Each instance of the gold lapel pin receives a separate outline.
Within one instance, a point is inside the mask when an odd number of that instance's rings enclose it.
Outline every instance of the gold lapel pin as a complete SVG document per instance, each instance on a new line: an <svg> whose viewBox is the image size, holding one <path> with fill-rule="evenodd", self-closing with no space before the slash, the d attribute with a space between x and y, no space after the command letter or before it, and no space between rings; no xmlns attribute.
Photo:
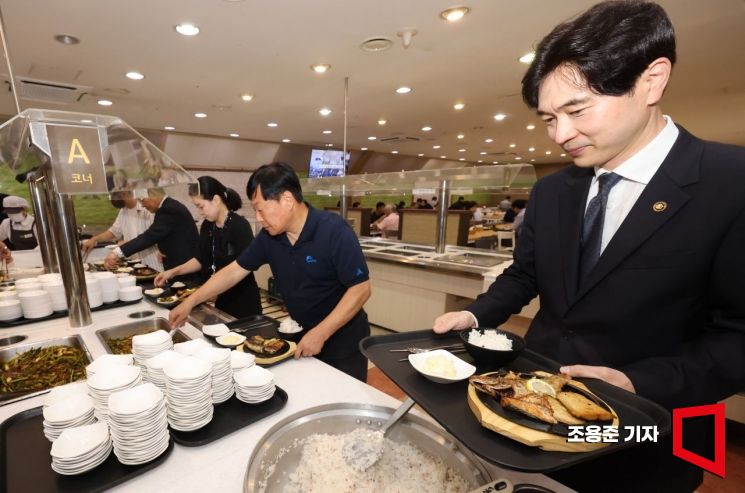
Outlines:
<svg viewBox="0 0 745 493"><path fill-rule="evenodd" d="M667 209L668 205L666 202L662 201L657 201L652 207L652 208L654 212L662 212Z"/></svg>

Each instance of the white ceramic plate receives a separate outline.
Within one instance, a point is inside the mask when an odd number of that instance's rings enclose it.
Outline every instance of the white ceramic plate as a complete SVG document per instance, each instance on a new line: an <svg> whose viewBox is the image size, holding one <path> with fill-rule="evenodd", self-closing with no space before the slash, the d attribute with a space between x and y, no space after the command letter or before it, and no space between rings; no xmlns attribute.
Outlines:
<svg viewBox="0 0 745 493"><path fill-rule="evenodd" d="M451 353L442 349L421 353L408 355L409 361L414 368L425 377L437 383L452 383L464 380L468 378L475 373L476 367L467 363ZM452 362L455 370L455 378L450 378L440 375L428 373L425 369L426 360L433 357L442 357Z"/></svg>

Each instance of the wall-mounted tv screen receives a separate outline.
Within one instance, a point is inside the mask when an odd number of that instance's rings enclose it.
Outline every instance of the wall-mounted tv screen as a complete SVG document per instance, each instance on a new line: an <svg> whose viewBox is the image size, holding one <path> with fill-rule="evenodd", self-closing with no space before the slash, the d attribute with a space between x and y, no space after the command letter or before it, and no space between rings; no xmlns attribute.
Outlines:
<svg viewBox="0 0 745 493"><path fill-rule="evenodd" d="M325 177L342 176L346 170L344 170L342 161L343 151L337 150L312 149L311 155L308 178L316 178ZM347 170L349 165L350 154L348 151L346 160Z"/></svg>

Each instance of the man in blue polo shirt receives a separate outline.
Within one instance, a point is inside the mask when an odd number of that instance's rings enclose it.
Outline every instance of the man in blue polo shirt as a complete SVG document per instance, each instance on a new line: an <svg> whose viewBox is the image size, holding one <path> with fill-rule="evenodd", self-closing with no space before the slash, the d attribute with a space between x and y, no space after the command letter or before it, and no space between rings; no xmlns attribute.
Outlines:
<svg viewBox="0 0 745 493"><path fill-rule="evenodd" d="M250 178L247 185L247 194L264 228L245 251L233 262L218 272L205 284L170 313L171 324L175 327L181 326L194 306L223 292L265 263L270 265L291 317L303 327L303 333L294 357L313 356L364 382L367 374L367 361L358 348L359 341L371 333L363 307L371 292L367 266L358 241L353 231L340 216L313 208L304 202L298 177L290 166L284 163L273 163L260 167Z"/></svg>

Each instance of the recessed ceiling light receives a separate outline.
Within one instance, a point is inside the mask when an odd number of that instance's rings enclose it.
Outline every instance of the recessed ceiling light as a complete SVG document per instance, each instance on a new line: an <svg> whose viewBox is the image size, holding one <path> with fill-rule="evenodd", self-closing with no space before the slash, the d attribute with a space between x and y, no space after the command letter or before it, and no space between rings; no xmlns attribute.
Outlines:
<svg viewBox="0 0 745 493"><path fill-rule="evenodd" d="M449 22L456 22L462 19L465 15L469 13L470 8L465 6L461 6L457 7L453 7L443 11L440 14L441 18Z"/></svg>
<svg viewBox="0 0 745 493"><path fill-rule="evenodd" d="M484 142L488 143L492 143L493 141L494 140L490 138L486 138Z"/></svg>
<svg viewBox="0 0 745 493"><path fill-rule="evenodd" d="M79 38L76 37L71 35L63 34L59 34L54 36L54 39L59 42L66 45L74 45L79 43L80 42Z"/></svg>
<svg viewBox="0 0 745 493"><path fill-rule="evenodd" d="M376 137L374 136L370 136L369 135L368 140L372 141L376 140Z"/></svg>
<svg viewBox="0 0 745 493"><path fill-rule="evenodd" d="M323 132L321 133L326 134L331 134L332 132L332 130L323 130Z"/></svg>
<svg viewBox="0 0 745 493"><path fill-rule="evenodd" d="M566 153L562 153L561 152L560 157L566 157Z"/></svg>
<svg viewBox="0 0 745 493"><path fill-rule="evenodd" d="M326 143L326 147L333 147L333 144L332 143L328 143L327 145Z"/></svg>
<svg viewBox="0 0 745 493"><path fill-rule="evenodd" d="M463 149L458 149L458 152L466 152L466 149L462 148Z"/></svg>
<svg viewBox="0 0 745 493"><path fill-rule="evenodd" d="M483 163L483 160L479 160L476 162L480 163Z"/></svg>
<svg viewBox="0 0 745 493"><path fill-rule="evenodd" d="M445 155L441 155L440 157L441 159L445 159L448 157Z"/></svg>
<svg viewBox="0 0 745 493"><path fill-rule="evenodd" d="M321 74L326 72L332 67L328 64L313 64L312 66L311 64L311 69L316 73L317 73Z"/></svg>
<svg viewBox="0 0 745 493"><path fill-rule="evenodd" d="M440 149L441 146L439 145L433 145L433 147L432 145L433 149Z"/></svg>
<svg viewBox="0 0 745 493"><path fill-rule="evenodd" d="M236 138L240 136L238 133L229 133L230 137L232 137Z"/></svg>
<svg viewBox="0 0 745 493"><path fill-rule="evenodd" d="M533 147L529 147L528 150L530 152L534 152L535 150L535 148Z"/></svg>
<svg viewBox="0 0 745 493"><path fill-rule="evenodd" d="M528 124L526 127L527 130L531 130L535 129L535 125L533 124Z"/></svg>
<svg viewBox="0 0 745 493"><path fill-rule="evenodd" d="M102 100L98 100L97 103L102 106L110 106L114 103L113 102L109 100L101 99Z"/></svg>
<svg viewBox="0 0 745 493"><path fill-rule="evenodd" d="M463 103L457 103L453 105L453 108L456 110L462 110L465 106L465 104Z"/></svg>
<svg viewBox="0 0 745 493"><path fill-rule="evenodd" d="M508 116L502 113L499 113L494 115L494 119L498 121L502 121Z"/></svg>
<svg viewBox="0 0 745 493"><path fill-rule="evenodd" d="M249 93L245 93L241 95L241 99L245 102L251 102L254 97L255 96Z"/></svg>
<svg viewBox="0 0 745 493"><path fill-rule="evenodd" d="M275 128L279 125L277 123L273 122L269 122L268 124L267 122L267 127Z"/></svg>
<svg viewBox="0 0 745 493"><path fill-rule="evenodd" d="M418 156L418 157L422 157L425 155L423 153L419 153Z"/></svg>
<svg viewBox="0 0 745 493"><path fill-rule="evenodd" d="M510 148L515 148L516 146L516 144L514 143L512 143L510 144L509 145Z"/></svg>
<svg viewBox="0 0 745 493"><path fill-rule="evenodd" d="M176 31L180 34L187 36L192 36L197 35L200 31L199 27L193 24L187 23L182 23L175 26Z"/></svg>
<svg viewBox="0 0 745 493"><path fill-rule="evenodd" d="M459 158L459 161L465 161L465 158Z"/></svg>
<svg viewBox="0 0 745 493"><path fill-rule="evenodd" d="M514 158L516 159L514 160L520 160L523 158L519 156L518 156Z"/></svg>
<svg viewBox="0 0 745 493"><path fill-rule="evenodd" d="M492 161L492 164L499 164L499 162L497 161Z"/></svg>
<svg viewBox="0 0 745 493"><path fill-rule="evenodd" d="M413 90L409 87L405 86L402 86L398 88L397 87L396 92L399 94L406 94L411 92Z"/></svg>
<svg viewBox="0 0 745 493"><path fill-rule="evenodd" d="M331 114L332 112L332 110L324 107L319 110L319 113L323 116L327 116Z"/></svg>
<svg viewBox="0 0 745 493"><path fill-rule="evenodd" d="M207 116L207 114L205 113L201 113L201 112L199 113L195 113L194 116L198 118L206 118Z"/></svg>
<svg viewBox="0 0 745 493"><path fill-rule="evenodd" d="M484 151L483 151L478 154L482 155L486 155L488 153Z"/></svg>
<svg viewBox="0 0 745 493"><path fill-rule="evenodd" d="M141 73L134 71L130 71L125 74L127 78L134 80L140 80L144 79L145 76Z"/></svg>
<svg viewBox="0 0 745 493"><path fill-rule="evenodd" d="M386 125L387 121L388 120L382 119L380 119L376 122L381 126Z"/></svg>
<svg viewBox="0 0 745 493"><path fill-rule="evenodd" d="M283 141L281 142L286 143L290 143L291 141L291 139L286 138L281 140Z"/></svg>
<svg viewBox="0 0 745 493"><path fill-rule="evenodd" d="M422 131L427 132L431 131L432 129L433 128L429 126L425 126L421 128Z"/></svg>
<svg viewBox="0 0 745 493"><path fill-rule="evenodd" d="M378 52L387 50L393 46L393 42L390 38L378 36L364 40L360 45L360 49L364 51L371 52Z"/></svg>
<svg viewBox="0 0 745 493"><path fill-rule="evenodd" d="M534 158L529 160L532 162L535 162L536 160Z"/></svg>
<svg viewBox="0 0 745 493"><path fill-rule="evenodd" d="M367 147L363 147L359 150L363 151L367 151L368 149Z"/></svg>
<svg viewBox="0 0 745 493"><path fill-rule="evenodd" d="M394 150L390 152L393 154L397 154L400 152L396 150Z"/></svg>
<svg viewBox="0 0 745 493"><path fill-rule="evenodd" d="M93 123L93 120L87 119L83 119L82 118L81 123Z"/></svg>
<svg viewBox="0 0 745 493"><path fill-rule="evenodd" d="M463 134L458 134L457 137L459 139L464 139L465 137L465 135Z"/></svg>
<svg viewBox="0 0 745 493"><path fill-rule="evenodd" d="M175 129L175 127L173 126L165 126L164 129L170 131L176 130Z"/></svg>
<svg viewBox="0 0 745 493"><path fill-rule="evenodd" d="M546 153L545 154L547 155L551 155L553 153L549 150L544 152Z"/></svg>
<svg viewBox="0 0 745 493"><path fill-rule="evenodd" d="M535 52L529 52L529 53L522 55L519 59L520 63L528 64L532 63L535 57Z"/></svg>

